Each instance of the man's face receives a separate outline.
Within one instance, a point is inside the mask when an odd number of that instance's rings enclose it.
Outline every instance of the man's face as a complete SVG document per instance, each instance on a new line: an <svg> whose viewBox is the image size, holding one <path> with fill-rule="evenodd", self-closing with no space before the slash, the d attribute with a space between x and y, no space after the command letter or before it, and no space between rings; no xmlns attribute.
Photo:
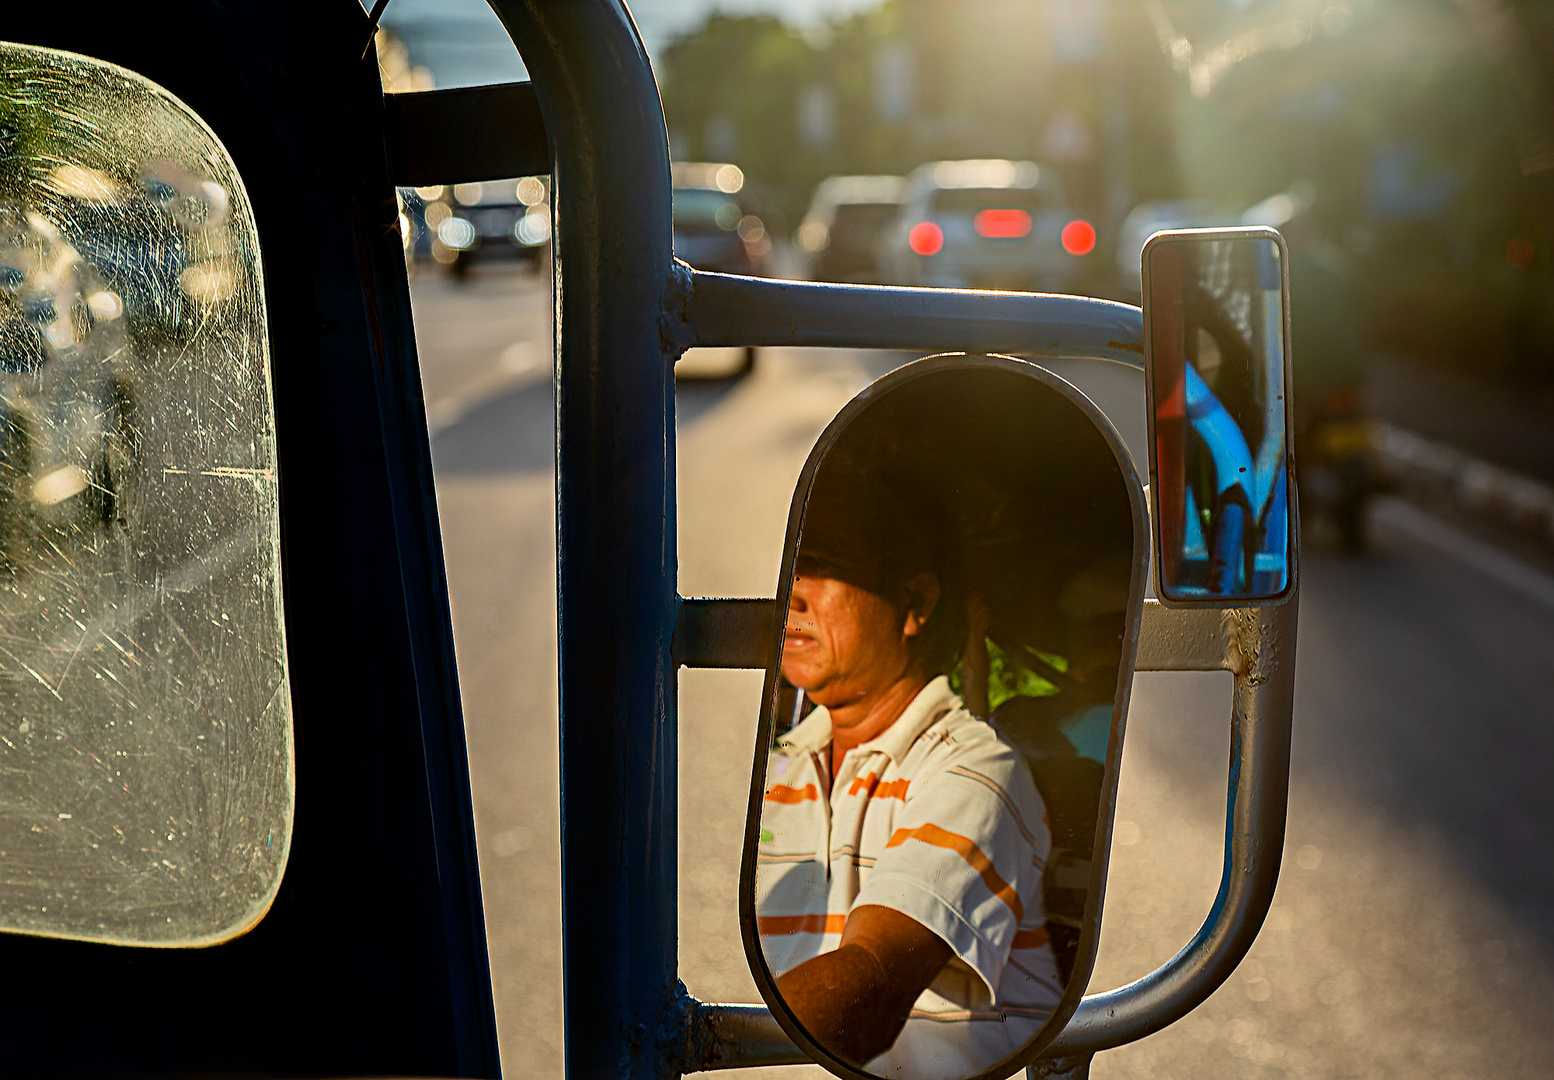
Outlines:
<svg viewBox="0 0 1554 1080"><path fill-rule="evenodd" d="M909 673L915 664L911 644L932 608L932 603L914 605L928 610L902 612L881 596L834 578L802 573L794 581L785 633L782 672L789 682L800 688L816 703L834 708L881 691ZM932 600L938 599L936 582Z"/></svg>

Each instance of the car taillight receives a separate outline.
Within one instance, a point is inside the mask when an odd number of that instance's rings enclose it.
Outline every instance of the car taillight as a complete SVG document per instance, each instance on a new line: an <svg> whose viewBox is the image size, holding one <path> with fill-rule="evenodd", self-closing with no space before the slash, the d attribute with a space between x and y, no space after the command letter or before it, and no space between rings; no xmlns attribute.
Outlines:
<svg viewBox="0 0 1554 1080"><path fill-rule="evenodd" d="M1072 255L1086 255L1094 249L1096 242L1096 230L1091 224L1081 219L1077 219L1068 223L1063 229L1061 235L1061 242L1065 251Z"/></svg>
<svg viewBox="0 0 1554 1080"><path fill-rule="evenodd" d="M976 214L973 224L976 232L986 238L1021 238L1030 235L1032 228L1032 217L1027 211L1016 209L985 209Z"/></svg>
<svg viewBox="0 0 1554 1080"><path fill-rule="evenodd" d="M943 245L943 233L941 227L930 221L922 221L912 227L908 235L909 246L914 253L920 256L931 256L940 251Z"/></svg>

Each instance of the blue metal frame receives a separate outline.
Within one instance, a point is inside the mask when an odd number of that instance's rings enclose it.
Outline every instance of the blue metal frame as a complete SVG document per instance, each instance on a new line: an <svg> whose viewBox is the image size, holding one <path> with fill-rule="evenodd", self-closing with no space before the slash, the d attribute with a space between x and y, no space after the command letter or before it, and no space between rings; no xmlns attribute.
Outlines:
<svg viewBox="0 0 1554 1080"><path fill-rule="evenodd" d="M555 207L558 563L565 1049L569 1077L657 1077L677 1073L687 1012L677 978L677 679L671 652L676 611L673 358L666 318L672 267L669 158L665 122L648 59L629 15L618 3L559 3L542 0L492 0L533 78L550 143Z"/></svg>
<svg viewBox="0 0 1554 1080"><path fill-rule="evenodd" d="M361 56L367 18L354 0L165 0L155 8L98 0L62 13L46 4L11 5L0 36L121 64L175 93L218 133L250 192L263 255L278 448L285 606L296 750L294 839L279 894L265 918L247 935L204 949L145 949L0 934L0 1070L8 1076L216 1075L317 1076L496 1076L500 1067L475 848L468 766L433 480L404 263L383 136L385 103L375 62Z"/></svg>

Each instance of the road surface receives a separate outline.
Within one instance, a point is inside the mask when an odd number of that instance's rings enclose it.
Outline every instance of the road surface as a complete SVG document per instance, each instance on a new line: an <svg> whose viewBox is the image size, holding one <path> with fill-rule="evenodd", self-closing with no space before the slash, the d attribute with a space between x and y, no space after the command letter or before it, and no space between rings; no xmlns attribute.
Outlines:
<svg viewBox="0 0 1554 1080"><path fill-rule="evenodd" d="M1400 502L1376 508L1376 554L1360 561L1309 549L1303 564L1293 788L1284 871L1270 918L1248 961L1205 1006L1164 1032L1096 1059L1097 1080L1312 1077L1547 1078L1554 1068L1554 579ZM549 381L549 289L531 274L490 267L461 288L425 269L413 283L475 790L477 823L504 1070L509 1077L561 1077L552 409ZM748 380L682 382L678 398L681 592L686 595L772 596L791 489L817 433L852 395L901 358L861 352L767 350ZM1228 723L1229 676L1140 674L1129 720L1110 891L1094 989L1142 976L1186 942L1210 904L1219 872ZM759 673L692 671L681 676L681 974L703 1000L757 1000L743 959L735 911L740 840L760 687ZM795 1080L826 1074L812 1066L746 1072Z"/></svg>

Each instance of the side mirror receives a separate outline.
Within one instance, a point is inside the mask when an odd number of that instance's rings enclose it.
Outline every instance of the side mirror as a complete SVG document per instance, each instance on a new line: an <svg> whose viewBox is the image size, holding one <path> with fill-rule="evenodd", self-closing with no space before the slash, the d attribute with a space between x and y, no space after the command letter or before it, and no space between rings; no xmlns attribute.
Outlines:
<svg viewBox="0 0 1554 1080"><path fill-rule="evenodd" d="M1158 591L1163 600L1178 602L1266 601L1284 597L1292 587L1294 526L1289 441L1288 345L1289 341L1288 254L1282 237L1270 228L1240 228L1157 233L1145 246L1142 257L1146 363L1149 391L1151 497L1159 546Z"/></svg>
<svg viewBox="0 0 1554 1080"><path fill-rule="evenodd" d="M1142 487L1116 431L1083 393L1038 365L1001 356L953 354L907 364L864 390L830 425L810 455L793 500L777 601L785 619L765 684L741 880L741 917L751 970L775 1017L807 1055L840 1076L952 1080L1006 1076L1041 1053L1071 1017L1088 982L1097 942L1125 716L1149 562Z"/></svg>

